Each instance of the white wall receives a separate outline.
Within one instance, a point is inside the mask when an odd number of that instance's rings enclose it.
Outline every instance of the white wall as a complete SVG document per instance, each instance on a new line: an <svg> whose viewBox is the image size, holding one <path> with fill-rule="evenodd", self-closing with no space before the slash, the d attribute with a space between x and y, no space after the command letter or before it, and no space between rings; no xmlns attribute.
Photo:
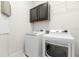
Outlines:
<svg viewBox="0 0 79 59"><path fill-rule="evenodd" d="M17 2L19 1L12 2L14 1L9 2L11 3L11 17L9 19L10 23L9 26L10 30L9 37L9 54L11 55L13 52L15 55L15 52L23 51L24 47L23 49L24 41L24 37L26 33L31 31L31 29L29 21L29 11L30 5L29 7L29 2L22 1L20 2L21 1Z"/></svg>
<svg viewBox="0 0 79 59"><path fill-rule="evenodd" d="M3 39L4 40L0 41L1 42L3 43L0 43L0 48L3 48L1 49L0 50L0 56L15 56L19 54L21 52L23 52L24 48L24 37L27 32L31 32L31 26L29 22L29 14L30 4L29 6L30 2L21 1L17 2L19 1L10 1L11 7L11 16L9 17L4 16L6 15L2 15L1 17L2 21L4 18L4 20L8 20L9 22L9 34L4 35L0 35L1 39L2 37Z"/></svg>
<svg viewBox="0 0 79 59"><path fill-rule="evenodd" d="M71 2L50 2L51 6L51 18L50 25L50 29L66 29L70 30L72 34L75 38L75 44L76 42L75 51L76 56L78 56L79 58L79 51L78 53L79 48L78 44L79 46L79 2L73 1L75 2L69 1Z"/></svg>

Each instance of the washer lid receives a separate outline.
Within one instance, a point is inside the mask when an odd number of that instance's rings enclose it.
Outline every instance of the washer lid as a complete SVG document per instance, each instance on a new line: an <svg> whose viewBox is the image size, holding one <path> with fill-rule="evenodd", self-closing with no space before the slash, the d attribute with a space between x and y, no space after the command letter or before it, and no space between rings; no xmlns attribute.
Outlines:
<svg viewBox="0 0 79 59"><path fill-rule="evenodd" d="M36 36L41 35L45 33L46 32L41 32L37 31L39 32L35 31L34 32L28 33L25 35Z"/></svg>

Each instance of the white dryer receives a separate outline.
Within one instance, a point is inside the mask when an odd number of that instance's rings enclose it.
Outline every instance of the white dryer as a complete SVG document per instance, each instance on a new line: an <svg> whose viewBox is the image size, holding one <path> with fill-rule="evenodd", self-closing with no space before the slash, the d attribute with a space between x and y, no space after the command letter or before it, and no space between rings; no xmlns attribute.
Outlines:
<svg viewBox="0 0 79 59"><path fill-rule="evenodd" d="M74 57L75 56L74 53L75 55L74 50L74 37L72 37L72 36L68 31L67 33L63 32L57 32L59 31L55 32L52 32L48 34L44 34L43 37L43 56L46 57Z"/></svg>
<svg viewBox="0 0 79 59"><path fill-rule="evenodd" d="M27 33L25 36L25 55L29 57L42 57L42 34L46 33L43 31L44 32L39 32Z"/></svg>

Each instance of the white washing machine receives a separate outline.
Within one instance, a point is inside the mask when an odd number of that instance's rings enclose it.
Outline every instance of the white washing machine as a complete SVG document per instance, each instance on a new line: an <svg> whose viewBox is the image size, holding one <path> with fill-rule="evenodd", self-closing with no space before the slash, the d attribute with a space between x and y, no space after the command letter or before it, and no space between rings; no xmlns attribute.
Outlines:
<svg viewBox="0 0 79 59"><path fill-rule="evenodd" d="M58 32L51 32L48 34L44 34L43 37L43 54L41 54L45 57L74 57L75 56L74 53L75 55L74 51L74 47L75 49L74 44L75 46L74 41L74 37L72 37L72 35L68 32L60 32L56 31Z"/></svg>
<svg viewBox="0 0 79 59"><path fill-rule="evenodd" d="M44 30L43 32L39 32L27 33L25 36L25 55L29 57L42 57L42 34L44 34Z"/></svg>

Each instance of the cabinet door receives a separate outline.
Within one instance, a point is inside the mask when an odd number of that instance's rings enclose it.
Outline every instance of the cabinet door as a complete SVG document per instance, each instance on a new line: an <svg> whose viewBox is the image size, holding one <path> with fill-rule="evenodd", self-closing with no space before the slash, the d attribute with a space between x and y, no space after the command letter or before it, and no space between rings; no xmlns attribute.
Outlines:
<svg viewBox="0 0 79 59"><path fill-rule="evenodd" d="M40 5L38 10L39 16L39 20L48 20L48 3L43 3L45 4Z"/></svg>
<svg viewBox="0 0 79 59"><path fill-rule="evenodd" d="M31 17L30 21L32 22L37 21L38 17L37 16L37 8L34 8L30 10L30 17Z"/></svg>
<svg viewBox="0 0 79 59"><path fill-rule="evenodd" d="M7 57L8 55L8 35L0 35L0 57Z"/></svg>

